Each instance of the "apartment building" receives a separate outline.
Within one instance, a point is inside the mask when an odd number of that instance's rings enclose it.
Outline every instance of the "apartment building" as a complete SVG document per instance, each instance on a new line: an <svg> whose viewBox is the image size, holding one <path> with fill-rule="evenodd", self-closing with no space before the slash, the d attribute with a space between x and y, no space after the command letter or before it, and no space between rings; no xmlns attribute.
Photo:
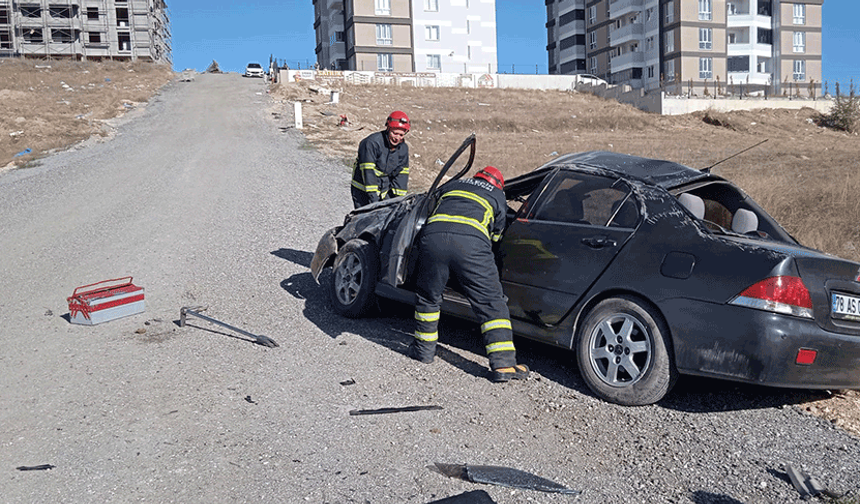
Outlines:
<svg viewBox="0 0 860 504"><path fill-rule="evenodd" d="M314 0L317 63L323 68L342 70L410 72L493 73L497 72L497 58L495 0Z"/></svg>
<svg viewBox="0 0 860 504"><path fill-rule="evenodd" d="M723 90L743 88L747 92L780 92L812 86L819 90L822 76L822 0L546 0L549 74L591 73L615 84L626 84L638 88L701 93L707 88L713 93L718 81Z"/></svg>
<svg viewBox="0 0 860 504"><path fill-rule="evenodd" d="M31 57L66 57L79 60L95 59L138 60L172 63L170 25L166 2L160 0L0 0L0 57L16 56Z"/></svg>

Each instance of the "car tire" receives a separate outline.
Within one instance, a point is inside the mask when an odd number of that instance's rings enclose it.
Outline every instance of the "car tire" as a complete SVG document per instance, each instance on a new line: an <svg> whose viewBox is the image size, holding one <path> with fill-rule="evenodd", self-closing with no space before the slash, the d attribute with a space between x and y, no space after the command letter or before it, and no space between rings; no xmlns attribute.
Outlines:
<svg viewBox="0 0 860 504"><path fill-rule="evenodd" d="M368 314L376 304L374 291L376 286L379 267L379 258L377 249L375 245L362 239L353 239L348 242L339 251L334 261L331 274L329 278L329 291L332 304L335 310L341 315L352 318L357 318Z"/></svg>
<svg viewBox="0 0 860 504"><path fill-rule="evenodd" d="M607 299L596 305L586 316L576 335L575 347L580 374L591 390L598 396L606 401L627 406L651 405L663 398L671 389L677 378L668 329L662 317L644 303L632 297L620 296Z"/></svg>

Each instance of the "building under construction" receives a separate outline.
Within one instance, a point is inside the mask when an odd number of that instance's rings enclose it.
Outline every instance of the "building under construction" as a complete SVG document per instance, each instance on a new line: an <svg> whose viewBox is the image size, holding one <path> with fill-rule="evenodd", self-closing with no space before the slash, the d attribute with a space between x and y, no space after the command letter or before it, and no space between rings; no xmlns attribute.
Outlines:
<svg viewBox="0 0 860 504"><path fill-rule="evenodd" d="M0 0L0 57L69 58L79 60L137 60L172 63L170 24L166 1L160 0Z"/></svg>

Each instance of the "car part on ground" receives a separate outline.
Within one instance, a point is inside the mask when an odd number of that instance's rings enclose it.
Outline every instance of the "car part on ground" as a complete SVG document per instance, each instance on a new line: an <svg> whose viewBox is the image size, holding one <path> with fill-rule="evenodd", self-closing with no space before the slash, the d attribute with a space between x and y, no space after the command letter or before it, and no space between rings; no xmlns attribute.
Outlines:
<svg viewBox="0 0 860 504"><path fill-rule="evenodd" d="M254 339L254 342L260 345L268 347L278 347L279 345L272 339L266 336L260 335L256 335L215 319L204 315L198 312L208 309L208 307L193 306L195 307L182 307L180 310L180 317L179 326L183 328L186 324L186 316L190 315L229 329L243 335Z"/></svg>
<svg viewBox="0 0 860 504"><path fill-rule="evenodd" d="M507 467L484 465L452 464L435 463L431 470L447 476L477 483L490 484L514 488L572 495L580 495L581 491L573 490L552 481L524 471Z"/></svg>
<svg viewBox="0 0 860 504"><path fill-rule="evenodd" d="M398 407L388 408L353 410L349 411L350 416L374 415L377 414L387 414L403 412L429 411L436 410L442 410L443 408L437 405L428 405L424 406L418 406Z"/></svg>

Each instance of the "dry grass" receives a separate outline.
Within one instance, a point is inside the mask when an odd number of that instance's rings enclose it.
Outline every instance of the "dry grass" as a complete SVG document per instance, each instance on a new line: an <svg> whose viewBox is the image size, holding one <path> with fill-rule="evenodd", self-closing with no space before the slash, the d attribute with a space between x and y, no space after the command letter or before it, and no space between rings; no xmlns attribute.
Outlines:
<svg viewBox="0 0 860 504"><path fill-rule="evenodd" d="M671 160L697 168L704 168L764 139L768 142L715 167L714 172L735 181L803 243L851 260L860 261L860 214L858 160L860 156L860 137L816 126L817 113L811 109L742 111L726 113L710 111L674 117L655 116L619 103L584 94L558 91L428 88L385 86L347 86L341 89L339 104L328 104L329 93L317 93L306 83L275 85L271 96L286 101L304 101L305 134L310 142L325 153L351 166L359 140L370 133L381 129L389 111L401 108L410 115L413 127L407 139L413 157L410 187L416 191L428 186L439 166L471 131L477 134L476 166L495 165L508 177L530 171L563 153L592 150L606 150ZM351 123L346 127L338 127L339 115L346 115Z"/></svg>
<svg viewBox="0 0 860 504"><path fill-rule="evenodd" d="M79 62L67 60L2 59L0 65L0 167L10 163L21 166L51 151L70 146L93 135L107 135L103 121L121 115L141 102L145 102L162 86L174 77L170 67L145 63L93 62ZM30 148L31 154L14 156Z"/></svg>

